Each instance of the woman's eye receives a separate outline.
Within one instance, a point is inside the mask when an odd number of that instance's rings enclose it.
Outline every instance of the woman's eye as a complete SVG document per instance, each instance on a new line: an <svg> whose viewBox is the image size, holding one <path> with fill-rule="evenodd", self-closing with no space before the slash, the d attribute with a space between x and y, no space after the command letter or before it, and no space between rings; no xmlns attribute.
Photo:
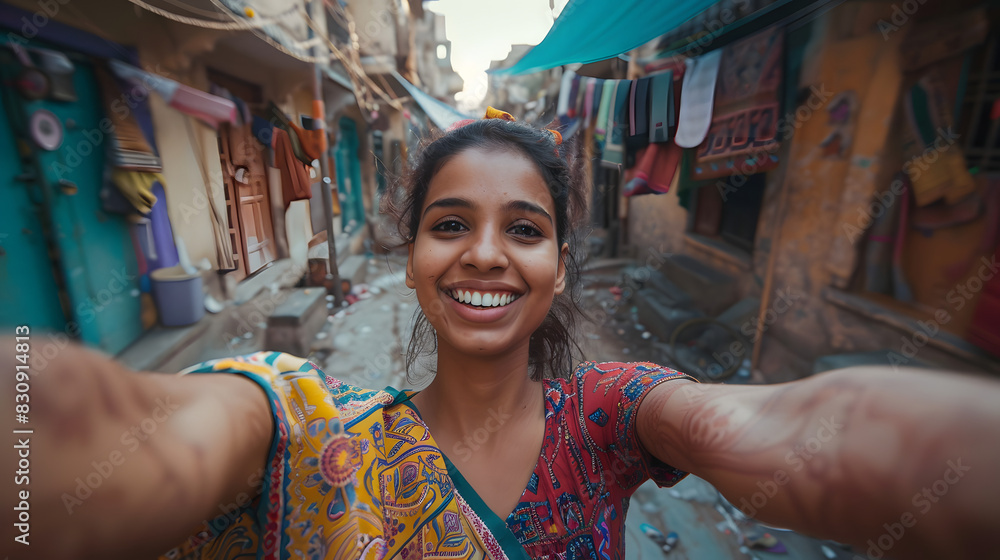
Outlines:
<svg viewBox="0 0 1000 560"><path fill-rule="evenodd" d="M509 231L514 235L522 237L536 237L541 235L541 232L534 227L530 225L526 224L517 224L512 226Z"/></svg>
<svg viewBox="0 0 1000 560"><path fill-rule="evenodd" d="M436 225L433 229L434 231L449 232L459 232L464 230L465 226L461 223L455 220L446 220Z"/></svg>

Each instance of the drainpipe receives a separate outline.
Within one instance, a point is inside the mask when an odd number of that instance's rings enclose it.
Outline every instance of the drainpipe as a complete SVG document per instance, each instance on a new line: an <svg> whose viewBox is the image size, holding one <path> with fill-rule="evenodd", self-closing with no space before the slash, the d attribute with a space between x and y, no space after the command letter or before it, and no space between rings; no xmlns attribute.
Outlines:
<svg viewBox="0 0 1000 560"><path fill-rule="evenodd" d="M323 76L322 63L318 61L314 63L313 82L313 99L312 115L314 126L321 131L320 146L321 150L320 165L320 172L322 201L324 208L324 222L326 227L328 251L328 272L326 279L328 284L332 283L332 294L334 298L334 310L340 310L344 298L336 250L334 225L332 183L329 166L328 141L326 126L324 100L322 90ZM322 0L310 0L313 21L318 21L324 16ZM328 59L329 54L324 46L317 42L312 48L312 54L317 59L325 55Z"/></svg>

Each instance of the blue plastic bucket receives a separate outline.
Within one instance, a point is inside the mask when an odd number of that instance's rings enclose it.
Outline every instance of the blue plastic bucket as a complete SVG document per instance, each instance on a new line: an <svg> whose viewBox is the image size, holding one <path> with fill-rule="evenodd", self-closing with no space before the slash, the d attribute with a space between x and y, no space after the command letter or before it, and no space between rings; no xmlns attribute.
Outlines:
<svg viewBox="0 0 1000 560"><path fill-rule="evenodd" d="M154 298L161 322L165 326L183 326L195 323L203 317L205 312L202 279L200 273L188 274L179 265L155 270L150 273Z"/></svg>

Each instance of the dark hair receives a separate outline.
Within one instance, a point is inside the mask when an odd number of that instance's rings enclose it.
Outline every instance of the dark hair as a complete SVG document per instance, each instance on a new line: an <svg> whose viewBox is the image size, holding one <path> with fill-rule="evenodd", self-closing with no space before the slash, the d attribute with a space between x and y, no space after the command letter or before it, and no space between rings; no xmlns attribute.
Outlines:
<svg viewBox="0 0 1000 560"><path fill-rule="evenodd" d="M575 253L575 224L586 207L584 197L571 170L574 145L557 146L551 133L526 124L498 119L484 119L475 121L436 137L423 147L412 169L383 194L380 205L382 212L396 218L398 234L408 243L413 243L419 227L420 215L432 178L449 159L469 149L482 148L505 150L523 155L535 163L554 200L557 242L559 247L565 242L570 244L570 253L566 261L566 286L562 294L555 296L547 316L532 335L529 345L529 368L533 381L548 377L568 378L575 364L574 360L580 349L574 340L576 318L580 310L576 302L578 268ZM406 371L411 381L412 367L421 354L437 352L436 332L418 306L406 357Z"/></svg>

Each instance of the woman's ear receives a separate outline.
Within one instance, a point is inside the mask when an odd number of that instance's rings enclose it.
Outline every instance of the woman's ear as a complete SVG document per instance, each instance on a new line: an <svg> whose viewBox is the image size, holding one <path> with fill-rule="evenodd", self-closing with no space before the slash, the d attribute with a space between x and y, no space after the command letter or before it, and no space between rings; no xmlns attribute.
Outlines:
<svg viewBox="0 0 1000 560"><path fill-rule="evenodd" d="M413 273L413 261L414 245L412 242L408 244L408 257L406 267L406 272L405 283L407 287L411 289L415 289L415 285Z"/></svg>
<svg viewBox="0 0 1000 560"><path fill-rule="evenodd" d="M558 268L554 294L558 295L562 294L566 285L566 260L569 254L569 248L568 243L564 243L560 250Z"/></svg>

